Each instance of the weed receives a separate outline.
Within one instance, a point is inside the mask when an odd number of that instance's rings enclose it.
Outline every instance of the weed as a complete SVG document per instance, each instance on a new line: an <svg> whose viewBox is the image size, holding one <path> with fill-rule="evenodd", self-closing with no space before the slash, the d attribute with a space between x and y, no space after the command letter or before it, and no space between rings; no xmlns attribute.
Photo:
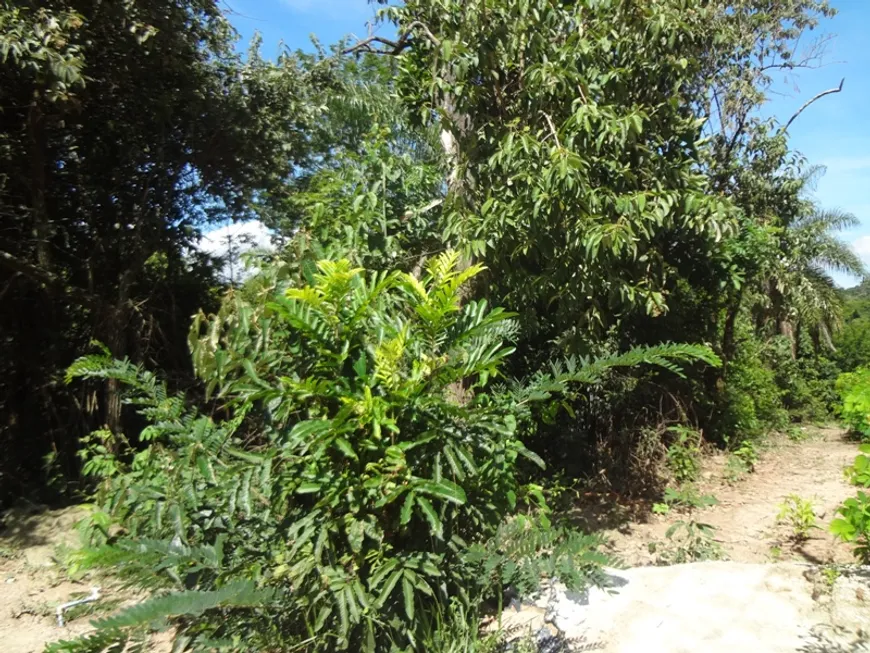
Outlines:
<svg viewBox="0 0 870 653"><path fill-rule="evenodd" d="M747 440L743 440L738 448L734 451L732 455L741 461L749 472L753 472L759 457L756 445L751 441Z"/></svg>
<svg viewBox="0 0 870 653"><path fill-rule="evenodd" d="M727 460L724 471L724 479L730 484L735 484L744 478L750 471L750 469L744 460L734 454L730 454Z"/></svg>
<svg viewBox="0 0 870 653"><path fill-rule="evenodd" d="M789 526L792 532L791 538L798 542L806 540L813 529L818 529L812 501L804 499L797 495L793 494L786 497L784 501L779 506L779 512L777 516L777 522Z"/></svg>
<svg viewBox="0 0 870 653"><path fill-rule="evenodd" d="M666 488L663 498L665 503L669 508L673 508L683 512L709 507L717 504L718 501L714 495L701 495L696 486L688 484L678 488Z"/></svg>
<svg viewBox="0 0 870 653"><path fill-rule="evenodd" d="M659 515L667 515L670 511L670 506L666 503L654 503L652 506L652 513Z"/></svg>
<svg viewBox="0 0 870 653"><path fill-rule="evenodd" d="M825 566L822 570L822 575L824 579L826 585L829 591L833 590L833 588L837 580L841 575L841 574L838 568L833 566Z"/></svg>
<svg viewBox="0 0 870 653"><path fill-rule="evenodd" d="M777 546L771 546L769 549L768 554L770 558L773 562L778 562L782 557L782 551L781 547Z"/></svg>
<svg viewBox="0 0 870 653"><path fill-rule="evenodd" d="M667 429L676 435L676 439L669 447L667 451L667 463L675 480L679 483L683 483L695 480L700 472L700 451L699 444L701 436L698 432L683 426L674 426Z"/></svg>
<svg viewBox="0 0 870 653"><path fill-rule="evenodd" d="M648 545L650 553L657 554L657 563L666 565L679 564L690 562L721 559L724 555L721 546L714 540L715 528L708 524L697 522L693 520L687 521L680 520L671 525L665 533L666 542L660 544L653 542Z"/></svg>

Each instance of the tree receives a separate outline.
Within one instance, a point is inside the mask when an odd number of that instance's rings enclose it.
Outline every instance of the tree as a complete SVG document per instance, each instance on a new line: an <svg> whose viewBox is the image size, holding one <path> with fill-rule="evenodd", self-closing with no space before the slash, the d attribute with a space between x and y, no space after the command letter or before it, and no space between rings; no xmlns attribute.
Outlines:
<svg viewBox="0 0 870 653"><path fill-rule="evenodd" d="M116 355L154 361L172 371L173 379L189 377L183 338L186 316L209 301L209 287L216 285L207 260L192 253L200 226L212 220L251 216L255 195L283 180L304 152L303 126L312 114L302 98L311 75L301 74L291 60L267 64L253 53L245 63L233 50L233 31L212 0L186 0L179 2L94 3L87 0L60 0L47 4L19 0L0 9L0 96L3 108L0 147L0 210L5 228L0 253L0 292L4 294L2 384L4 483L20 485L40 463L40 456L54 450L73 472L76 433L87 431L85 421L121 429L121 408L116 384L109 386L102 401L67 394L59 380L61 370L95 337L104 341Z"/></svg>
<svg viewBox="0 0 870 653"><path fill-rule="evenodd" d="M558 4L544 0L496 3L482 1L438 3L409 2L391 12L401 36L402 94L416 117L440 125L451 167L443 237L491 268L489 295L520 311L526 352L546 358L551 340L561 349L582 351L639 305L652 316L667 310L662 290L671 270L662 242L667 240L694 241L696 250L707 251L730 229L730 209L709 189L700 173L697 148L702 122L678 100L679 90L692 77L696 64L691 55L708 47L699 36L706 12L698 3L687 16L678 2Z"/></svg>
<svg viewBox="0 0 870 653"><path fill-rule="evenodd" d="M260 217L286 241L295 241L288 253L292 258L307 257L312 261L329 250L334 256L345 256L366 267L410 269L420 264L422 256L437 253L443 249L440 220L443 197L444 164L436 131L414 126L396 91L394 79L398 72L396 60L368 54L353 58L340 57L341 43L331 59L324 54L306 58L305 66L332 65L333 81L316 100L324 109L312 126L309 155L282 187L259 203Z"/></svg>

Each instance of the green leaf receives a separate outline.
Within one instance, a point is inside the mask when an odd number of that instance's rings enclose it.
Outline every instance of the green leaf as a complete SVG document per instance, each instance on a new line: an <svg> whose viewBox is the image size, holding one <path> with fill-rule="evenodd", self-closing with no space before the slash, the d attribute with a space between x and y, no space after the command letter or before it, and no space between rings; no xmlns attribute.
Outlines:
<svg viewBox="0 0 870 653"><path fill-rule="evenodd" d="M99 629L122 628L146 624L170 617L179 616L198 616L209 610L221 607L256 607L269 603L274 597L274 590L258 590L252 580L242 580L232 582L214 591L184 591L152 598L124 610L119 614L92 622Z"/></svg>
<svg viewBox="0 0 870 653"><path fill-rule="evenodd" d="M443 539L443 525L439 516L429 500L424 497L420 496L417 499L417 504L420 508L424 516L429 523L436 538L440 540Z"/></svg>
<svg viewBox="0 0 870 653"><path fill-rule="evenodd" d="M389 575L380 592L377 600L378 606L383 606L393 591L393 590L400 579L404 577L404 572L401 568L396 570L391 574Z"/></svg>
<svg viewBox="0 0 870 653"><path fill-rule="evenodd" d="M323 420L315 419L313 420L307 420L297 423L291 430L289 436L289 440L307 441L330 430L333 426L331 420Z"/></svg>
<svg viewBox="0 0 870 653"><path fill-rule="evenodd" d="M414 485L415 490L433 497L440 499L459 505L463 505L467 499L465 492L461 487L451 481L442 478L440 482L428 481L423 481Z"/></svg>
<svg viewBox="0 0 870 653"><path fill-rule="evenodd" d="M412 516L412 510L414 503L415 496L414 492L408 492L407 494L400 513L400 524L404 525L408 524Z"/></svg>
<svg viewBox="0 0 870 653"><path fill-rule="evenodd" d="M829 527L830 532L844 541L853 541L857 534L857 530L853 524L847 520L838 518L833 520L832 521Z"/></svg>
<svg viewBox="0 0 870 653"><path fill-rule="evenodd" d="M352 550L356 553L360 553L362 550L365 533L365 526L362 521L354 519L350 519L350 523L347 527L347 538Z"/></svg>
<svg viewBox="0 0 870 653"><path fill-rule="evenodd" d="M346 456L355 460L359 460L350 443L344 438L339 436L332 442L336 447L340 451Z"/></svg>
<svg viewBox="0 0 870 653"><path fill-rule="evenodd" d="M542 458L535 453L528 449L524 447L520 447L517 452L522 456L526 458L535 464L541 469L546 469L546 464Z"/></svg>
<svg viewBox="0 0 870 653"><path fill-rule="evenodd" d="M403 592L405 613L409 621L413 623L414 617L414 603L415 605L414 587L406 574L402 579L402 588Z"/></svg>

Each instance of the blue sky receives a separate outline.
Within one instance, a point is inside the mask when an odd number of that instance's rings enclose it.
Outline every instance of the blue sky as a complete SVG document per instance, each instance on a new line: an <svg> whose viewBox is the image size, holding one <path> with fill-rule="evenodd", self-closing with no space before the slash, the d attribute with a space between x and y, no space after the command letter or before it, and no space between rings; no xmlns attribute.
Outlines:
<svg viewBox="0 0 870 653"><path fill-rule="evenodd" d="M263 55L272 58L278 51L279 43L283 42L292 49L311 49L310 35L315 34L324 45L329 45L352 33L361 37L367 35L367 22L373 22L376 9L382 6L370 4L365 0L220 0L222 5L232 11L230 18L245 42L258 30L264 38ZM388 35L393 31L389 25L382 25L377 33Z"/></svg>
<svg viewBox="0 0 870 653"><path fill-rule="evenodd" d="M861 226L842 235L870 265L870 131L867 118L870 108L870 0L832 0L839 13L834 19L825 22L815 34L834 36L827 46L826 63L823 67L778 80L777 89L783 93L771 101L765 111L785 122L807 99L819 92L838 85L841 78L845 78L843 92L825 97L805 111L790 129L792 147L805 155L811 163L825 166L827 171L818 184L814 195L823 206L852 212L861 220ZM246 42L257 30L264 36L263 56L274 57L282 41L291 48L310 49L310 34L316 34L323 44L328 45L351 33L361 37L367 34L366 22L373 20L375 8L365 0L220 0L234 12L230 18ZM838 276L838 282L851 286L856 281ZM381 26L379 33L389 35L392 31L389 26Z"/></svg>

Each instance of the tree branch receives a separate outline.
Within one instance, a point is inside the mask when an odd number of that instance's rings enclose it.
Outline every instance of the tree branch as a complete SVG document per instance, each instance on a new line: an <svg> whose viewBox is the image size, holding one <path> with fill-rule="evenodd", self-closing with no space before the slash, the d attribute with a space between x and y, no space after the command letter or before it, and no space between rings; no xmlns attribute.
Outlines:
<svg viewBox="0 0 870 653"><path fill-rule="evenodd" d="M843 77L838 87L832 88L817 94L805 103L800 108L788 121L780 132L782 134L786 133L790 126L800 115L800 114L812 104L823 97L828 95L838 93L842 91L845 79Z"/></svg>
<svg viewBox="0 0 870 653"><path fill-rule="evenodd" d="M54 274L3 251L0 251L0 264L16 273L24 276L43 285L59 291L75 299L84 305L92 308L97 307L99 303L98 299L80 288L67 284L64 280Z"/></svg>
<svg viewBox="0 0 870 653"><path fill-rule="evenodd" d="M411 44L410 38L414 28L419 28L425 35L428 40L436 47L440 47L441 42L431 31L426 25L419 21L412 21L407 28L400 36L398 40L393 40L374 35L370 36L343 50L342 54L346 55L359 51L365 51L377 54L392 55L396 55L400 53ZM379 49L372 47L373 42L388 46L389 49Z"/></svg>

